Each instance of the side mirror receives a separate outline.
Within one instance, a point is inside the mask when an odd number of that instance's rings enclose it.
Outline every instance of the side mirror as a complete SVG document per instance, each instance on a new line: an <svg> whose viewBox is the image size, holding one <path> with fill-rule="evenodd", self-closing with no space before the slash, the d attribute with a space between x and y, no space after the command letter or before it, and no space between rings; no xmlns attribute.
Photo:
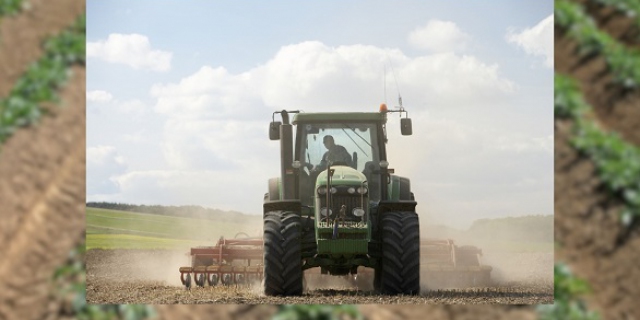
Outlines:
<svg viewBox="0 0 640 320"><path fill-rule="evenodd" d="M401 134L404 135L412 135L412 126L411 119L409 118L402 118L401 121Z"/></svg>
<svg viewBox="0 0 640 320"><path fill-rule="evenodd" d="M275 122L271 122L269 128L269 136L270 140L279 140L280 138L280 127L282 123L283 122L277 121L273 121Z"/></svg>

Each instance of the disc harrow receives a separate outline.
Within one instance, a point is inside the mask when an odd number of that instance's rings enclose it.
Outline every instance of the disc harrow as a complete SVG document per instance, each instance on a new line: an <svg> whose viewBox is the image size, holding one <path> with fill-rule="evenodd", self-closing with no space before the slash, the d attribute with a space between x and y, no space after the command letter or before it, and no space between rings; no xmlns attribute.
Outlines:
<svg viewBox="0 0 640 320"><path fill-rule="evenodd" d="M264 267L263 262L263 241L261 237L226 239L222 236L215 246L191 248L190 253L192 263L191 267L183 267L179 268L181 282L187 289L191 289L192 279L197 287L214 286L246 285L263 280ZM480 264L479 258L482 254L482 250L474 246L457 246L451 239L422 239L420 243L422 277L430 288L482 286L489 284L492 267ZM360 267L357 274L363 279L373 279L373 269ZM305 271L305 276L318 277L322 276L319 268L312 268ZM358 277L354 274L347 277L360 287L366 287L359 281L355 281Z"/></svg>
<svg viewBox="0 0 640 320"><path fill-rule="evenodd" d="M262 238L246 238L226 239L222 236L215 246L191 248L190 253L192 264L190 267L179 267L181 283L189 289L191 286L192 277L197 287L203 287L207 284L212 287L220 284L225 286L247 284L253 281L262 279L263 267L263 242Z"/></svg>
<svg viewBox="0 0 640 320"><path fill-rule="evenodd" d="M493 268L490 266L480 264L480 256L482 256L482 250L474 246L465 245L461 246L455 245L453 240L449 239L423 239L421 242L421 262L422 266L421 270L422 276L429 288L433 289L437 288L458 287L485 286L490 283L490 274Z"/></svg>

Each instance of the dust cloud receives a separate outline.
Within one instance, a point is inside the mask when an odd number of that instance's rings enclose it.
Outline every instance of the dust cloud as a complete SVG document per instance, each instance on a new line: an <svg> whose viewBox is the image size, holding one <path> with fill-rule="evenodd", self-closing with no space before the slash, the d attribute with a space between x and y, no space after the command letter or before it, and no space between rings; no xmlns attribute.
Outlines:
<svg viewBox="0 0 640 320"><path fill-rule="evenodd" d="M171 238L185 240L186 246L174 249L118 249L106 250L92 249L101 251L101 270L90 270L91 266L86 266L96 277L112 277L129 281L148 281L170 286L181 286L179 267L191 267L191 260L190 251L191 247L206 246L215 246L222 235L227 239L260 236L262 232L262 221L261 216L245 216L245 220L240 223L233 221L222 222L218 230L212 230L202 227L206 223L198 224L199 219L185 219L184 223L171 225L176 234L171 234ZM197 243L192 246L188 243Z"/></svg>
<svg viewBox="0 0 640 320"><path fill-rule="evenodd" d="M515 286L536 287L553 287L553 274L554 258L552 217L535 216L531 217L506 218L483 221L486 223L474 223L468 230L462 230L443 225L430 225L425 223L421 223L421 238L426 239L452 239L456 246L475 246L483 251L479 258L480 265L491 266L490 280L487 285L493 287ZM429 274L423 267L421 275L421 285L425 291L437 289L460 288L474 286L473 282L469 283L452 281L450 277L435 277L434 273ZM530 221L525 219L535 220L530 228L522 227Z"/></svg>

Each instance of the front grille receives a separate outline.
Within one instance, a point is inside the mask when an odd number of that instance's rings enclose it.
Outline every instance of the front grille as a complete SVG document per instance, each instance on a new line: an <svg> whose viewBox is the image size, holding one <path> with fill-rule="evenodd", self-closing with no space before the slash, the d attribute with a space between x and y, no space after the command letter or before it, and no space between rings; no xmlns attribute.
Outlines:
<svg viewBox="0 0 640 320"><path fill-rule="evenodd" d="M338 232L336 239L338 240L347 239L358 240L362 240L367 239L367 233L365 232L352 233L342 232ZM333 239L333 233L331 232L319 232L319 239Z"/></svg>
<svg viewBox="0 0 640 320"><path fill-rule="evenodd" d="M337 193L336 194L330 195L331 199L331 210L332 212L331 219L335 219L338 218L341 206L344 205L346 206L345 221L355 221L359 222L363 218L364 218L366 222L366 212L365 216L361 218L353 215L353 209L359 207L363 208L363 202L364 204L365 213L367 210L368 199L365 195L364 202L361 195L345 195ZM326 196L320 196L320 208L327 207L326 202Z"/></svg>

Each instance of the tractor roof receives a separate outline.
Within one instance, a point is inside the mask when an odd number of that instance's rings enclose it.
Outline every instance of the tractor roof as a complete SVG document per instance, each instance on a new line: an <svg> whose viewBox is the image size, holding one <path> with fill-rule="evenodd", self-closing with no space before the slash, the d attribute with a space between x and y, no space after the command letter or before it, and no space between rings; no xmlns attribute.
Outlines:
<svg viewBox="0 0 640 320"><path fill-rule="evenodd" d="M358 122L386 122L386 113L374 112L335 112L331 113L299 113L294 115L292 124L315 122Z"/></svg>

